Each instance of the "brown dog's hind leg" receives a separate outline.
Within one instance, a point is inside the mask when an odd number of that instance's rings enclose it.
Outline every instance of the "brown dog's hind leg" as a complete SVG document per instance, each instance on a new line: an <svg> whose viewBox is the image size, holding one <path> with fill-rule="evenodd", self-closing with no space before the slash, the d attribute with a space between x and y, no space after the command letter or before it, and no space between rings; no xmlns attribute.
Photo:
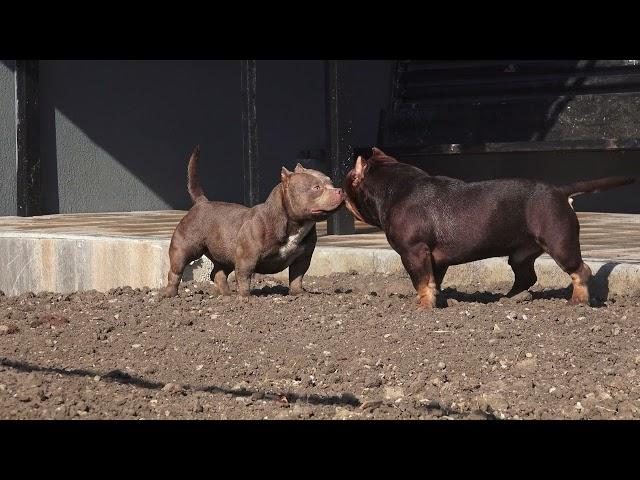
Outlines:
<svg viewBox="0 0 640 480"><path fill-rule="evenodd" d="M432 259L431 252L425 243L419 243L402 250L400 255L403 264L408 273L417 292L418 298L418 303L421 308L434 308L436 305L436 299L438 292L436 278L433 271Z"/></svg>
<svg viewBox="0 0 640 480"><path fill-rule="evenodd" d="M188 263L201 257L205 253L203 248L189 246L185 244L185 240L177 229L172 238L169 249L170 267L168 274L168 278L167 285L164 290L162 296L166 298L177 295L178 291L178 287L183 275L184 269Z"/></svg>
<svg viewBox="0 0 640 480"><path fill-rule="evenodd" d="M218 264L214 263L214 265L210 275L211 280L212 280L218 289L220 294L226 296L232 294L231 290L228 284L227 277L233 270L232 268L224 267Z"/></svg>
<svg viewBox="0 0 640 480"><path fill-rule="evenodd" d="M178 292L178 287L183 275L184 269L191 260L183 254L185 253L170 249L170 268L168 274L168 280L162 296L166 298L169 297L176 296Z"/></svg>
<svg viewBox="0 0 640 480"><path fill-rule="evenodd" d="M507 294L507 297L515 296L519 293L527 290L537 282L537 276L534 267L535 261L544 251L536 245L535 246L516 252L510 256L508 262L512 269L515 277L513 286Z"/></svg>
<svg viewBox="0 0 640 480"><path fill-rule="evenodd" d="M589 304L589 299L590 299L588 287L588 283L592 273L590 267L583 262L579 268L579 269L570 274L572 281L573 289L572 296L569 303L574 304Z"/></svg>
<svg viewBox="0 0 640 480"><path fill-rule="evenodd" d="M591 276L591 270L582 260L579 241L579 224L575 215L572 211L573 215L568 217L568 221L556 226L551 235L545 235L546 251L566 273L571 276L573 288L572 296L569 303L574 304L589 304L590 297L589 294L588 283Z"/></svg>
<svg viewBox="0 0 640 480"><path fill-rule="evenodd" d="M439 292L441 289L441 285L445 275L448 268L448 265L436 265L434 262L432 266L433 268L435 283L435 287Z"/></svg>

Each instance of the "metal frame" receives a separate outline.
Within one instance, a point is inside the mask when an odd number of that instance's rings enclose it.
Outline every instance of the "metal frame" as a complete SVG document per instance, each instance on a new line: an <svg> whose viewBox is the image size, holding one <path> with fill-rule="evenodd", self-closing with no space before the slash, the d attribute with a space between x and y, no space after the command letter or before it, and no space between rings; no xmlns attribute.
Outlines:
<svg viewBox="0 0 640 480"><path fill-rule="evenodd" d="M35 60L16 60L15 77L16 139L17 216L32 216L41 214L41 170L39 140L39 62Z"/></svg>
<svg viewBox="0 0 640 480"><path fill-rule="evenodd" d="M331 168L331 178L335 186L342 186L347 172L352 167L353 161L352 122L350 104L350 94L345 75L345 61L329 60L325 61L327 110L327 143ZM341 235L355 233L355 223L353 218L345 208L342 208L328 219L327 234L332 235Z"/></svg>
<svg viewBox="0 0 640 480"><path fill-rule="evenodd" d="M258 138L256 108L256 60L241 60L241 67L242 120L243 160L243 173L244 201L245 205L250 207L259 203L259 175Z"/></svg>

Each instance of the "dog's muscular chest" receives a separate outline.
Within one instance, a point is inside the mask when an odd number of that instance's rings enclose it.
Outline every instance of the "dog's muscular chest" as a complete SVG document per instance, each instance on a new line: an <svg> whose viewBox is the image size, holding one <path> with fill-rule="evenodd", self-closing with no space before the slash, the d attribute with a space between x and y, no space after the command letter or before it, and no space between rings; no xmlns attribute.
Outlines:
<svg viewBox="0 0 640 480"><path fill-rule="evenodd" d="M311 221L310 222L306 222L296 231L287 237L285 241L279 248L278 253L281 259L285 259L292 255L298 248L313 226L315 222Z"/></svg>

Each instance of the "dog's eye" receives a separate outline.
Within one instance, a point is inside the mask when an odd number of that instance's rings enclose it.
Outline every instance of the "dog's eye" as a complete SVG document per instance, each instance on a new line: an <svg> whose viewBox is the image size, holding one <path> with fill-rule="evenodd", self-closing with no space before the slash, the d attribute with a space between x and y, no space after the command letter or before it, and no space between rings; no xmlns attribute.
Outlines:
<svg viewBox="0 0 640 480"><path fill-rule="evenodd" d="M316 191L321 189L321 186L317 185L313 187L313 190L317 190Z"/></svg>

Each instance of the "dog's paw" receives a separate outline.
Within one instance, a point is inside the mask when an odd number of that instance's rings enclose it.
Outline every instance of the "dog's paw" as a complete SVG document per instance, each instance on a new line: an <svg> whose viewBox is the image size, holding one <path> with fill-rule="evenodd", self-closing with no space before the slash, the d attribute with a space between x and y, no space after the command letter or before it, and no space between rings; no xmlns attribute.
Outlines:
<svg viewBox="0 0 640 480"><path fill-rule="evenodd" d="M177 289L167 288L161 293L161 298L170 298L176 296L177 296L178 292Z"/></svg>

